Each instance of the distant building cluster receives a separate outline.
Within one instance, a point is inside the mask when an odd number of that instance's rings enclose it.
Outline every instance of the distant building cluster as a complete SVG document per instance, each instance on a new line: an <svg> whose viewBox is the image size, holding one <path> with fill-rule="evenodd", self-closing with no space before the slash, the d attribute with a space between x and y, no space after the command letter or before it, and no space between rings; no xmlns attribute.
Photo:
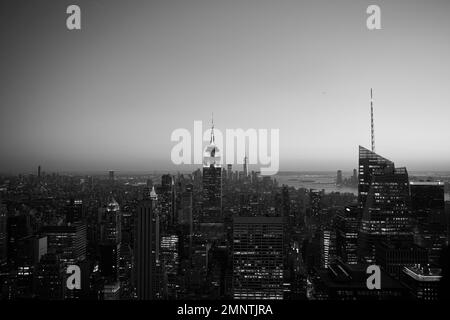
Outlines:
<svg viewBox="0 0 450 320"><path fill-rule="evenodd" d="M359 147L359 168L346 180L338 170L336 185L358 185L358 195L281 186L273 179L250 170L245 160L241 170L233 170L232 165L220 166L220 153L212 134L210 144L205 150L203 167L190 174L134 176L121 176L112 171L103 176L74 176L44 173L39 166L38 174L0 177L0 299L45 299L128 300L221 299L326 300L393 299L438 300L442 289L443 267L441 257L443 250L448 244L448 210L444 198L444 183L437 181L410 181L406 168L396 168L393 162L363 147ZM366 267L372 263L381 267L381 290L371 290L366 285ZM76 264L80 269L80 288L69 289L67 267Z"/></svg>

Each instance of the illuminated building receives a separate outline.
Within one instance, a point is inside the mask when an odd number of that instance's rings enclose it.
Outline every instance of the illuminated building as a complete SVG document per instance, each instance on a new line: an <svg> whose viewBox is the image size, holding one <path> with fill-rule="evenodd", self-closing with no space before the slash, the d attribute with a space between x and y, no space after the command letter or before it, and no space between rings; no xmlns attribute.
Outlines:
<svg viewBox="0 0 450 320"><path fill-rule="evenodd" d="M6 266L7 262L7 243L8 239L7 234L7 211L6 206L2 204L1 199L0 200L0 272L2 268Z"/></svg>
<svg viewBox="0 0 450 320"><path fill-rule="evenodd" d="M425 301L429 301L438 300L439 296L439 289L441 278L441 269L435 268L430 268L418 266L411 267L405 267L402 273L401 278L403 285L407 287L412 297L417 300Z"/></svg>
<svg viewBox="0 0 450 320"><path fill-rule="evenodd" d="M167 276L168 287L169 295L175 298L177 294L177 279L179 263L179 252L178 254L179 239L178 235L166 235L161 237L160 252L161 260L164 265Z"/></svg>
<svg viewBox="0 0 450 320"><path fill-rule="evenodd" d="M82 283L81 290L76 289L72 290L64 290L64 299L79 299L85 293L86 285L86 270L85 270L87 238L86 231L86 224L82 222L76 222L72 224L57 226L44 226L41 231L42 235L47 236L47 249L48 253L56 254L58 257L61 264L61 267L65 269L69 265L76 264L82 269Z"/></svg>
<svg viewBox="0 0 450 320"><path fill-rule="evenodd" d="M178 239L179 239L177 235L167 235L161 237L161 243L160 248L161 252L161 259L165 261L166 270L168 274L176 274L179 262L178 257Z"/></svg>
<svg viewBox="0 0 450 320"><path fill-rule="evenodd" d="M100 209L101 217L101 242L99 246L100 248L100 271L103 277L109 281L115 282L118 278L118 269L120 257L121 241L121 215L120 206L111 194L108 199L106 207Z"/></svg>
<svg viewBox="0 0 450 320"><path fill-rule="evenodd" d="M321 266L325 268L328 268L331 262L333 262L336 258L336 232L333 230L323 230L321 233Z"/></svg>
<svg viewBox="0 0 450 320"><path fill-rule="evenodd" d="M175 188L173 178L170 174L166 174L161 177L161 186L157 188L158 197L158 201L160 208L160 220L163 231L167 230L168 226L173 226L177 223L176 214L175 198L176 198Z"/></svg>
<svg viewBox="0 0 450 320"><path fill-rule="evenodd" d="M19 247L18 240L27 236L30 234L30 216L23 214L13 215L7 216L7 253L7 257L8 265L10 269L14 269L17 267L18 251Z"/></svg>
<svg viewBox="0 0 450 320"><path fill-rule="evenodd" d="M86 246L87 242L86 235L86 225L81 222L77 222L70 225L52 226L44 226L41 231L42 235L47 236L47 245L48 247L47 252L59 255L60 260L63 265L76 264L80 261L85 259L86 255Z"/></svg>
<svg viewBox="0 0 450 320"><path fill-rule="evenodd" d="M72 199L67 201L66 205L64 208L67 223L71 223L83 220L84 216L83 204L82 200L78 199Z"/></svg>
<svg viewBox="0 0 450 320"><path fill-rule="evenodd" d="M392 276L397 279L399 278L403 268L416 265L428 265L428 253L426 249L409 242L404 243L398 242L378 242L376 245L376 255L375 257L376 263Z"/></svg>
<svg viewBox="0 0 450 320"><path fill-rule="evenodd" d="M55 254L46 254L42 256L42 257L36 268L35 273L35 286L34 286L36 295L38 299L53 300L60 300L64 297L63 293L65 289L64 276L65 271L61 264L57 255Z"/></svg>
<svg viewBox="0 0 450 320"><path fill-rule="evenodd" d="M387 167L393 167L395 164L391 161L382 157L375 153L359 145L359 155L358 196L358 202L362 208L366 202L366 198L369 191L372 180L373 173L376 171L383 170Z"/></svg>
<svg viewBox="0 0 450 320"><path fill-rule="evenodd" d="M32 295L33 283L33 279L35 271L35 267L39 261L41 257L47 253L47 238L31 235L22 238L18 240L18 245L17 268L15 275L16 287L16 296L22 298L30 298Z"/></svg>
<svg viewBox="0 0 450 320"><path fill-rule="evenodd" d="M356 206L347 206L342 210L338 212L335 219L336 235L336 245L337 255L344 263L351 264L357 264L358 260L357 254L359 225L360 219L360 214L361 210Z"/></svg>
<svg viewBox="0 0 450 320"><path fill-rule="evenodd" d="M412 213L416 223L415 242L428 250L429 262L436 265L438 264L441 251L447 244L448 228L448 222L445 213L444 186L444 182L410 182L412 209Z"/></svg>
<svg viewBox="0 0 450 320"><path fill-rule="evenodd" d="M322 192L318 190L310 189L310 193L309 194L310 198L311 214L312 217L317 217L320 215L321 207L320 200L321 202Z"/></svg>
<svg viewBox="0 0 450 320"><path fill-rule="evenodd" d="M203 164L203 208L202 221L200 222L213 223L222 222L222 172L220 151L215 144L214 131L214 125L212 125L210 143L204 151Z"/></svg>
<svg viewBox="0 0 450 320"><path fill-rule="evenodd" d="M235 217L233 220L233 297L237 299L283 299L283 217Z"/></svg>
<svg viewBox="0 0 450 320"><path fill-rule="evenodd" d="M362 260L366 262L371 263L375 261L375 247L376 243L381 241L396 242L412 241L412 224L410 204L409 181L408 174L406 168L395 168L394 163L360 146L359 200L359 204L362 209L362 214L359 243L359 255Z"/></svg>
<svg viewBox="0 0 450 320"><path fill-rule="evenodd" d="M193 195L191 190L187 190L182 192L181 191L180 207L178 221L181 225L188 227L189 233L190 234L192 233L193 223L193 218L192 214L193 208Z"/></svg>
<svg viewBox="0 0 450 320"><path fill-rule="evenodd" d="M121 289L120 282L112 282L104 285L103 292L103 299L106 300L120 300L120 295Z"/></svg>

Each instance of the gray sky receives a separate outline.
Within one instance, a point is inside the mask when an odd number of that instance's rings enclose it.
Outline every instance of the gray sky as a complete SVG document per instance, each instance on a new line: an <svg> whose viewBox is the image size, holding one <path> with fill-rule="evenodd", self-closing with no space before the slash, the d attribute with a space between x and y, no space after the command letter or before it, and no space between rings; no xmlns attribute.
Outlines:
<svg viewBox="0 0 450 320"><path fill-rule="evenodd" d="M183 127L193 131L193 120L208 122L213 111L217 128L280 128L280 170L349 170L357 166L358 144L370 147L369 91L374 88L376 145L378 153L411 170L450 170L450 108L449 104L450 72L450 1L440 0L351 1L249 0L73 1L6 1L0 3L0 172L34 170L39 163L46 170L177 170L170 162L170 152L175 143L170 141L172 130ZM65 7L70 4L79 4L82 11L82 31L67 31ZM366 9L369 4L378 4L381 8L382 30L370 31L366 28Z"/></svg>

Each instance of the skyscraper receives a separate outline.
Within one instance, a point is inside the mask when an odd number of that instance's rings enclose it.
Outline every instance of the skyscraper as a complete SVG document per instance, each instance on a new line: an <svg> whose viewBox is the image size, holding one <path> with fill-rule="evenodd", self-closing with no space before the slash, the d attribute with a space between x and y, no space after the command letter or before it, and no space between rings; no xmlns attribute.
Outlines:
<svg viewBox="0 0 450 320"><path fill-rule="evenodd" d="M358 174L356 169L353 169L353 174L351 179L352 185L357 185L358 183Z"/></svg>
<svg viewBox="0 0 450 320"><path fill-rule="evenodd" d="M360 218L360 209L356 206L346 206L344 209L338 212L335 219L337 256L345 263L350 264L357 264L358 262L357 252L359 227Z"/></svg>
<svg viewBox="0 0 450 320"><path fill-rule="evenodd" d="M244 178L247 178L248 176L248 160L247 156L244 157L243 170Z"/></svg>
<svg viewBox="0 0 450 320"><path fill-rule="evenodd" d="M105 284L107 283L110 289L112 283L118 282L118 273L120 256L121 242L121 213L119 204L114 198L112 194L110 194L105 208L102 208L101 227L100 259L100 271L105 280ZM116 285L112 286L116 288Z"/></svg>
<svg viewBox="0 0 450 320"><path fill-rule="evenodd" d="M84 260L86 256L86 247L87 243L86 232L86 224L82 222L77 222L70 225L52 226L44 226L41 231L42 235L47 236L47 242L48 252L58 254L61 263L64 267L70 264L76 264L80 261Z"/></svg>
<svg viewBox="0 0 450 320"><path fill-rule="evenodd" d="M321 266L325 268L329 268L330 264L336 259L336 234L335 230L325 229L321 231L321 241L320 245L321 251Z"/></svg>
<svg viewBox="0 0 450 320"><path fill-rule="evenodd" d="M337 171L336 184L337 186L341 186L343 183L342 171L340 170Z"/></svg>
<svg viewBox="0 0 450 320"><path fill-rule="evenodd" d="M212 125L210 143L205 150L204 154L203 165L203 217L202 222L222 222L222 170L220 162L221 160L220 155L220 151L215 144L214 131L214 125Z"/></svg>
<svg viewBox="0 0 450 320"><path fill-rule="evenodd" d="M377 241L412 241L412 230L409 187L409 180L406 168L395 168L394 163L360 146L360 152L359 165L360 171L358 192L359 190L359 204L362 209L362 217L360 233L360 244L359 246L361 259L366 262L374 262L375 258L375 245Z"/></svg>
<svg viewBox="0 0 450 320"><path fill-rule="evenodd" d="M157 210L157 196L153 187L149 197L143 199L139 204L137 208L135 240L135 270L136 290L137 298L141 300L152 300L157 298L159 286L158 284L157 265L159 259L158 255L159 245L159 218Z"/></svg>
<svg viewBox="0 0 450 320"><path fill-rule="evenodd" d="M426 249L408 242L389 243L385 242L378 242L376 245L376 261L379 266L393 277L399 279L401 273L404 267L412 267L418 265L428 265L428 254Z"/></svg>
<svg viewBox="0 0 450 320"><path fill-rule="evenodd" d="M235 217L233 220L233 295L235 299L283 299L283 217Z"/></svg>
<svg viewBox="0 0 450 320"><path fill-rule="evenodd" d="M227 179L229 183L232 179L232 173L233 175L232 168L232 164L228 164L227 167Z"/></svg>
<svg viewBox="0 0 450 320"><path fill-rule="evenodd" d="M57 255L61 268L65 269L69 265L76 264L82 269L81 276L81 289L64 290L64 299L76 299L81 298L87 288L87 270L85 269L87 242L87 228L85 222L77 222L69 225L53 226L44 226L41 231L42 235L47 236L47 247L48 253ZM63 274L66 279L67 274ZM62 282L65 284L65 278Z"/></svg>
<svg viewBox="0 0 450 320"><path fill-rule="evenodd" d="M161 176L161 186L157 189L158 195L158 200L160 207L160 218L163 230L166 230L169 226L173 226L177 223L176 210L176 204L175 200L176 198L175 187L172 175L166 174Z"/></svg>
<svg viewBox="0 0 450 320"><path fill-rule="evenodd" d="M7 254L8 265L10 269L14 269L17 267L19 244L19 240L29 235L31 227L30 226L30 216L23 214L17 214L13 215L7 215Z"/></svg>
<svg viewBox="0 0 450 320"><path fill-rule="evenodd" d="M35 284L35 293L39 299L58 300L63 299L64 295L63 296L65 285L64 281L65 271L60 262L58 255L54 254L45 254L41 259L36 268L34 280Z"/></svg>
<svg viewBox="0 0 450 320"><path fill-rule="evenodd" d="M78 221L82 221L84 217L84 210L83 201L79 199L71 199L66 201L66 204L64 208L66 220L68 223L72 223Z"/></svg>
<svg viewBox="0 0 450 320"><path fill-rule="evenodd" d="M312 189L310 189L309 195L311 211L311 216L315 217L319 215L320 213L321 208L321 204L322 192L318 190Z"/></svg>
<svg viewBox="0 0 450 320"><path fill-rule="evenodd" d="M178 223L186 227L188 227L189 233L191 233L193 226L193 197L192 190L188 189L184 190L186 191L181 192L179 214L178 219Z"/></svg>
<svg viewBox="0 0 450 320"><path fill-rule="evenodd" d="M109 181L112 182L115 180L115 172L112 170L110 170L109 173Z"/></svg>
<svg viewBox="0 0 450 320"><path fill-rule="evenodd" d="M393 167L395 163L359 145L359 170L358 193L358 201L361 207L366 203L366 199L370 186L372 179L373 172L377 171L382 170L387 167Z"/></svg>
<svg viewBox="0 0 450 320"><path fill-rule="evenodd" d="M167 278L168 291L171 298L176 298L177 296L178 283L177 279L179 263L179 236L175 234L161 236L160 252L161 260L165 267Z"/></svg>
<svg viewBox="0 0 450 320"><path fill-rule="evenodd" d="M431 264L438 264L442 249L447 245L448 227L448 222L445 213L444 186L443 182L422 181L418 182L411 182L410 185L412 209L412 213L416 223L415 242L428 250L429 259Z"/></svg>
<svg viewBox="0 0 450 320"><path fill-rule="evenodd" d="M35 267L39 261L40 257L46 253L47 249L47 241L46 237L40 238L34 235L30 235L25 237L18 239L17 271L14 276L16 284L16 291L15 293L17 297L26 298L32 297L33 278L35 271Z"/></svg>
<svg viewBox="0 0 450 320"><path fill-rule="evenodd" d="M442 270L438 268L419 267L413 266L415 267L405 267L401 275L401 280L403 284L408 290L413 299L421 301L433 301L439 300L439 290L440 282L442 278Z"/></svg>
<svg viewBox="0 0 450 320"><path fill-rule="evenodd" d="M1 271L2 267L6 265L7 261L7 240L8 242L7 235L7 211L6 206L2 203L0 198L0 269Z"/></svg>
<svg viewBox="0 0 450 320"><path fill-rule="evenodd" d="M322 225L322 203L323 192L315 189L309 189L309 206L305 220L307 228L313 231L318 227Z"/></svg>

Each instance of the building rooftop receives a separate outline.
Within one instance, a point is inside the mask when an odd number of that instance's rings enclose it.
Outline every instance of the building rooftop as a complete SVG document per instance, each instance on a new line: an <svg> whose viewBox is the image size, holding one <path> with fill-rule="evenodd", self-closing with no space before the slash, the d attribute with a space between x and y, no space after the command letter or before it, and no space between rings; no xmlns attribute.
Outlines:
<svg viewBox="0 0 450 320"><path fill-rule="evenodd" d="M440 281L440 280L442 276L441 274L442 270L439 268L425 268L417 266L418 267L405 267L403 271L406 274L412 278L417 281L426 282L433 282Z"/></svg>
<svg viewBox="0 0 450 320"><path fill-rule="evenodd" d="M283 222L283 218L281 217L276 217L256 216L245 216L240 217L234 217L233 219L233 223L243 223L250 224L248 223L259 224L263 223L266 224L278 224Z"/></svg>
<svg viewBox="0 0 450 320"><path fill-rule="evenodd" d="M367 289L366 282L369 275L366 272L367 266L361 264L351 265L340 262L337 262L330 265L329 269L319 271L320 277L327 287L332 288L340 288ZM381 288L385 290L392 289L401 289L402 285L383 270L381 270Z"/></svg>
<svg viewBox="0 0 450 320"><path fill-rule="evenodd" d="M440 181L410 181L410 185L427 186L444 186L444 182Z"/></svg>

